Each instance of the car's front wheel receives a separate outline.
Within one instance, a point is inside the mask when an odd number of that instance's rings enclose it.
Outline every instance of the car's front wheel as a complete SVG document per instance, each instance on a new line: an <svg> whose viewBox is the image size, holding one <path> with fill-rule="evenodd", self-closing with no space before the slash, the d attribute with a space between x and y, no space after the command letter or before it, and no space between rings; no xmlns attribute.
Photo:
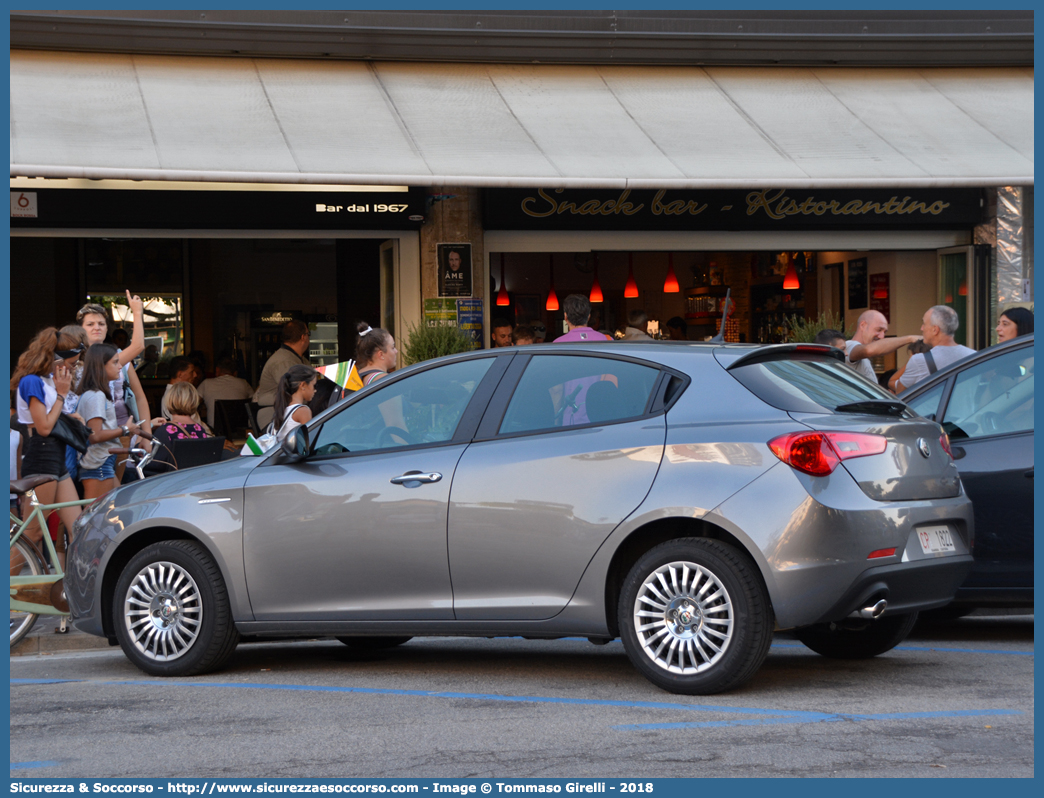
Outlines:
<svg viewBox="0 0 1044 798"><path fill-rule="evenodd" d="M915 613L886 616L870 621L860 628L849 628L835 624L821 624L797 630L794 634L804 645L823 656L836 659L867 659L889 651L906 638L916 623L919 615Z"/></svg>
<svg viewBox="0 0 1044 798"><path fill-rule="evenodd" d="M151 544L133 557L119 577L113 602L114 624L118 640L127 657L146 673L159 676L186 676L204 673L221 668L232 654L240 638L233 624L227 592L219 570L209 555L198 543L184 540L172 540Z"/></svg>
<svg viewBox="0 0 1044 798"><path fill-rule="evenodd" d="M686 538L666 542L650 550L635 563L624 583L619 600L619 625L625 649L633 665L655 685L673 693L693 695L711 694L731 689L749 680L761 666L767 654L773 636L773 615L760 578L753 563L736 549L719 541L700 538Z"/></svg>

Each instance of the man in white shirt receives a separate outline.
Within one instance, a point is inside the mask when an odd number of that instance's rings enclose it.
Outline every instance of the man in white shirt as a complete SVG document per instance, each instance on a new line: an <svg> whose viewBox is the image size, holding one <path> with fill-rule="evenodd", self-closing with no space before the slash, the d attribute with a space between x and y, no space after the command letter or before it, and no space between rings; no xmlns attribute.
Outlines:
<svg viewBox="0 0 1044 798"><path fill-rule="evenodd" d="M846 360L851 367L872 382L878 382L871 363L872 358L896 351L903 346L921 340L921 335L898 336L893 338L885 338L890 323L883 314L875 310L867 310L858 318L857 329L852 339L846 342Z"/></svg>
<svg viewBox="0 0 1044 798"><path fill-rule="evenodd" d="M929 353L936 369L930 368L925 354L916 354L911 357L901 378L896 384L896 391L901 392L927 377L935 370L944 368L959 360L974 354L975 350L956 343L954 337L959 325L959 317L953 309L945 305L936 305L925 312L921 327L924 342L932 347Z"/></svg>
<svg viewBox="0 0 1044 798"><path fill-rule="evenodd" d="M215 402L219 400L238 400L247 401L252 398L254 390L246 380L235 376L235 364L232 358L228 356L222 356L217 361L215 367L215 377L204 380L200 385L198 389L201 398L205 401L207 409L207 423L213 430L215 422Z"/></svg>

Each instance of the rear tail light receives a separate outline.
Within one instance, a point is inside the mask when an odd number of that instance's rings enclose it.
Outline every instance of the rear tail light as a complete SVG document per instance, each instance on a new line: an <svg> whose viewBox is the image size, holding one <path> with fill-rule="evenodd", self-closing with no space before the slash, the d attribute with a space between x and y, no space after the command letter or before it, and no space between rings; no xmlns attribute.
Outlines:
<svg viewBox="0 0 1044 798"><path fill-rule="evenodd" d="M944 433L940 437L939 441L942 448L952 460L953 454L951 448L949 437L948 435Z"/></svg>
<svg viewBox="0 0 1044 798"><path fill-rule="evenodd" d="M833 432L792 433L780 436L770 441L768 446L780 460L801 471L814 476L825 476L830 474L842 460L884 453L888 441L882 436L860 433Z"/></svg>

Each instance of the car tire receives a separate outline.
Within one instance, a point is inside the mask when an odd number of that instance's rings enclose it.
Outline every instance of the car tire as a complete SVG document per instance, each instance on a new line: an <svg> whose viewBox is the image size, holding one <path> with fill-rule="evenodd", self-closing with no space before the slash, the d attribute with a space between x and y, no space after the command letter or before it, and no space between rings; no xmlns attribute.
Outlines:
<svg viewBox="0 0 1044 798"><path fill-rule="evenodd" d="M862 629L846 628L833 624L821 624L796 630L795 635L805 645L817 653L828 658L853 660L871 658L891 650L906 638L916 623L919 615L915 613L886 616L868 622Z"/></svg>
<svg viewBox="0 0 1044 798"><path fill-rule="evenodd" d="M626 653L634 666L654 684L671 693L690 695L707 695L735 688L752 678L763 663L773 638L773 613L756 566L734 547L713 539L685 538L664 542L645 553L632 567L621 589L618 607L619 626Z"/></svg>
<svg viewBox="0 0 1044 798"><path fill-rule="evenodd" d="M201 545L193 541L171 540L149 545L131 559L119 577L113 601L113 620L117 638L126 656L140 669L154 676L190 676L217 670L227 662L239 641L239 635L233 623L227 591L217 565Z"/></svg>
<svg viewBox="0 0 1044 798"><path fill-rule="evenodd" d="M370 636L339 636L335 638L348 647L359 650L376 650L392 648L402 645L413 638L409 636L387 637Z"/></svg>

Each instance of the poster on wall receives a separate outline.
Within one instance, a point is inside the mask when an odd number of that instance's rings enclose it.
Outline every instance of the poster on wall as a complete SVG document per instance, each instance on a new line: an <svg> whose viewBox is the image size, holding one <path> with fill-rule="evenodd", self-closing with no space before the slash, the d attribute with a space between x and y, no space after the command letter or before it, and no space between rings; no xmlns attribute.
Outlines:
<svg viewBox="0 0 1044 798"><path fill-rule="evenodd" d="M471 245L467 243L453 244L437 244L438 282L438 297L468 297L472 295L472 268Z"/></svg>
<svg viewBox="0 0 1044 798"><path fill-rule="evenodd" d="M424 317L425 325L430 327L441 326L456 326L458 319L456 301L452 299L424 299Z"/></svg>
<svg viewBox="0 0 1044 798"><path fill-rule="evenodd" d="M854 309L868 308L867 258L848 260L848 309Z"/></svg>
<svg viewBox="0 0 1044 798"><path fill-rule="evenodd" d="M471 337L473 349L481 349L483 342L483 300L476 298L456 299L458 327Z"/></svg>

